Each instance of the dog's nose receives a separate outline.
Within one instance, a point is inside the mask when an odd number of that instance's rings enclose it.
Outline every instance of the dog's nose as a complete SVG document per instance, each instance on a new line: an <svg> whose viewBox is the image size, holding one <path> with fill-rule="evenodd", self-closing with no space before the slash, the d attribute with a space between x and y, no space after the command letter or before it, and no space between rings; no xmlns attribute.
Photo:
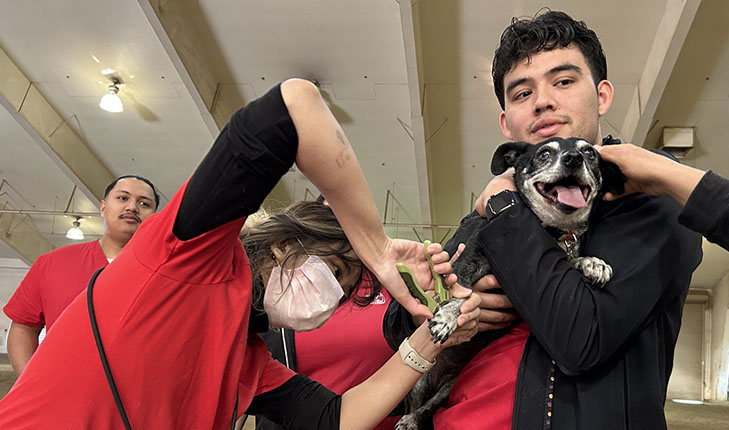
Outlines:
<svg viewBox="0 0 729 430"><path fill-rule="evenodd" d="M563 163L568 167L575 168L580 166L583 162L583 157L581 153L577 151L571 151L563 154Z"/></svg>

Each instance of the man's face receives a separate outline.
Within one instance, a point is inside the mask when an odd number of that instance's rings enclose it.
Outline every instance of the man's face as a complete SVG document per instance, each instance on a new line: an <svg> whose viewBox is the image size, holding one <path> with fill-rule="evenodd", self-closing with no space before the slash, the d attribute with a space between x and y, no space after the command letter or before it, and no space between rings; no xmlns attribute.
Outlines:
<svg viewBox="0 0 729 430"><path fill-rule="evenodd" d="M155 211L155 202L153 190L146 182L133 178L124 178L119 180L104 200L101 201L101 214L104 220L105 230L105 236L110 236L117 240L125 242L129 240L143 220Z"/></svg>
<svg viewBox="0 0 729 430"><path fill-rule="evenodd" d="M612 101L613 89L609 81L601 81L596 87L589 68L581 51L574 44L564 48L557 48L532 55L531 60L523 59L510 71L504 77L505 99L505 108L499 119L503 134L509 139L515 141L523 141L535 144L552 137L577 137L594 144L599 143L600 132L599 117L606 113Z"/></svg>

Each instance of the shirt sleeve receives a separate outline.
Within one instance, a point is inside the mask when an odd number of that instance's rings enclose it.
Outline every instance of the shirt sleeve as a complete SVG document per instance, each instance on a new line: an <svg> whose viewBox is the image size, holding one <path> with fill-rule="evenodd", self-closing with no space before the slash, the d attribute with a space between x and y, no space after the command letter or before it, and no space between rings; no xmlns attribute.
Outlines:
<svg viewBox="0 0 729 430"><path fill-rule="evenodd" d="M689 228L700 233L710 241L719 245L725 249L729 250L729 181L713 172L708 170L691 194L684 208L679 216L679 222Z"/></svg>
<svg viewBox="0 0 729 430"><path fill-rule="evenodd" d="M341 403L341 396L337 395L318 383L302 375L296 375L275 389L255 395L246 413L250 415L261 415L286 429L339 430Z"/></svg>
<svg viewBox="0 0 729 430"><path fill-rule="evenodd" d="M175 222L173 231L178 239L189 240L228 222L254 213L279 180L293 165L298 147L298 135L281 94L279 84L264 95L236 112L219 136L188 182Z"/></svg>
<svg viewBox="0 0 729 430"><path fill-rule="evenodd" d="M610 359L643 329L648 321L667 307L669 302L687 293L691 274L701 260L700 237L677 223L678 206L670 199L635 194L611 203L601 202L586 237L581 255L599 257L612 266L614 275L604 288L596 287L569 263L565 253L542 227L538 218L523 204L506 210L478 232L478 246L482 247L500 284L537 339L566 374L578 374L588 371Z"/></svg>
<svg viewBox="0 0 729 430"><path fill-rule="evenodd" d="M47 265L47 260L45 256L41 256L31 267L26 275L8 302L3 309L5 313L12 321L16 323L34 327L43 327L45 324L45 316L43 311L41 291L44 280L44 275Z"/></svg>

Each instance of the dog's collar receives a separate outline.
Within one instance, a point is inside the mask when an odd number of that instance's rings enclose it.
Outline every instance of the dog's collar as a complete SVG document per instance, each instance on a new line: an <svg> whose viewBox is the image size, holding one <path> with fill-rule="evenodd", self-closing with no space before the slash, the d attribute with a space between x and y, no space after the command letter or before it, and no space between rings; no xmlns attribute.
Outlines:
<svg viewBox="0 0 729 430"><path fill-rule="evenodd" d="M580 235L573 232L566 232L556 228L548 226L545 226L545 230L559 243L563 243L569 259L573 259L577 257L576 253L577 249L576 245L577 245Z"/></svg>
<svg viewBox="0 0 729 430"><path fill-rule="evenodd" d="M544 226L545 230L556 240L559 241L568 240L577 241L580 235L576 233L562 230L554 227L548 226Z"/></svg>

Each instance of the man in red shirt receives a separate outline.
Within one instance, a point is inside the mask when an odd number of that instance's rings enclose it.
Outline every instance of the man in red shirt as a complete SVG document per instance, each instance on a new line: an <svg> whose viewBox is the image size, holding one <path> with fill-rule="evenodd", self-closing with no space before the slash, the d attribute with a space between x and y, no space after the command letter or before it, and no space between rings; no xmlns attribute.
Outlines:
<svg viewBox="0 0 729 430"><path fill-rule="evenodd" d="M38 336L44 326L50 330L56 320L76 296L86 288L88 280L95 271L112 261L131 238L142 221L156 210L159 203L159 196L154 186L148 179L135 175L126 175L118 178L108 185L99 209L105 225L104 237L96 241L66 246L43 255L35 262L5 307L4 312L12 321L8 337L8 354L15 371L19 376L38 347Z"/></svg>

